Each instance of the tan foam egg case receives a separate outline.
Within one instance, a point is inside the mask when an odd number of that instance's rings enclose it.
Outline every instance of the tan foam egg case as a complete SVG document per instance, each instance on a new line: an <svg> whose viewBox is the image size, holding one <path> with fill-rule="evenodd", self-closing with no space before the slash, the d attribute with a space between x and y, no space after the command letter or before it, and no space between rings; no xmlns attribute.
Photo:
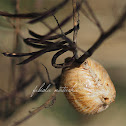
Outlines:
<svg viewBox="0 0 126 126"><path fill-rule="evenodd" d="M66 91L64 92L68 100L75 108L77 110L80 112L87 114L93 114L98 113L104 110L109 107L110 103L112 103L115 99L116 95L116 91L114 86L107 72L104 68L104 67L94 60L90 58L89 57L86 61L79 66L72 66L63 70L61 80L61 86L64 87L65 87Z"/></svg>

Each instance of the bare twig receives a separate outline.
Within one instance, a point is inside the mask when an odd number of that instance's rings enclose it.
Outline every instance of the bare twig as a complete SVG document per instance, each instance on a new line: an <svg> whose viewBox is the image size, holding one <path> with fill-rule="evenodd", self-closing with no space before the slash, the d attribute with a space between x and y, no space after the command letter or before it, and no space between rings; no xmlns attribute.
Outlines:
<svg viewBox="0 0 126 126"><path fill-rule="evenodd" d="M65 4L69 1L67 0L63 0L63 2L56 6L57 7L52 8L44 13L43 15L37 18L30 21L29 23L35 23L42 20L43 19L44 19L49 16L52 16L50 15L56 13L56 11L60 9L65 5L67 5Z"/></svg>
<svg viewBox="0 0 126 126"><path fill-rule="evenodd" d="M70 44L72 47L73 43L68 37L67 38L61 28L59 23L55 15L53 13L53 16L57 23L62 35L63 35L62 37L68 44L69 42L69 46Z"/></svg>
<svg viewBox="0 0 126 126"><path fill-rule="evenodd" d="M56 61L59 56L68 51L68 49L63 49L61 50L54 55L51 62L52 63L52 67L53 66L56 68L63 68L65 64L64 63L60 64L56 64Z"/></svg>
<svg viewBox="0 0 126 126"><path fill-rule="evenodd" d="M89 12L94 20L93 23L94 21L97 27L98 27L101 33L104 33L104 31L101 25L94 12L90 6L87 0L83 0L83 1L85 4ZM83 9L82 13L83 12L87 15ZM91 20L88 16L87 17Z"/></svg>
<svg viewBox="0 0 126 126"><path fill-rule="evenodd" d="M79 24L78 15L79 17L77 10L77 0L72 0L73 8L73 27L75 28L73 34L73 42L77 43L77 34L78 30L77 25Z"/></svg>
<svg viewBox="0 0 126 126"><path fill-rule="evenodd" d="M34 32L30 30L29 29L29 33L34 37L41 39L45 37L45 35L39 35ZM51 36L46 40L53 40L63 37L63 34L59 34L57 35ZM64 33L66 35L70 34L75 28L75 27L69 30ZM77 28L79 28L79 24L78 23Z"/></svg>
<svg viewBox="0 0 126 126"><path fill-rule="evenodd" d="M11 18L15 18L26 19L30 19L38 17L42 15L42 13L33 13L19 14L13 14L6 12L0 11L0 15L3 16Z"/></svg>
<svg viewBox="0 0 126 126"><path fill-rule="evenodd" d="M16 52L19 46L19 33L20 27L19 20L18 17L15 21L14 25L15 25L14 33L15 39L13 47L14 47L13 50L15 52ZM16 81L15 77L16 79L15 71L16 73L15 69L14 64L15 66L16 59L11 59L11 67L10 76L10 80L12 80L13 88L16 88L17 86L18 85L15 86L16 83L17 85ZM18 14L19 12L19 4L20 0L15 0L15 13ZM10 90L10 86L9 84L9 88ZM10 82L9 83L10 85ZM14 105L13 106L14 108Z"/></svg>
<svg viewBox="0 0 126 126"><path fill-rule="evenodd" d="M79 12L77 10L77 0L72 0L73 10L73 27L75 27L73 34L73 42L76 43L77 43L77 35L79 28L77 28L77 26L79 23ZM76 52L75 57L77 60L78 57L77 52L77 48L75 50Z"/></svg>
<svg viewBox="0 0 126 126"><path fill-rule="evenodd" d="M49 75L49 73L47 67L43 64L42 64L46 71L48 78L49 83L48 81L49 84L54 84L54 83L51 79Z"/></svg>
<svg viewBox="0 0 126 126"><path fill-rule="evenodd" d="M70 15L66 18L59 24L57 24L59 25L55 27L55 28L45 35L45 36L42 40L50 39L50 35L56 31L58 29L64 25L72 18L73 14ZM63 36L64 36L64 35L63 34Z"/></svg>
<svg viewBox="0 0 126 126"><path fill-rule="evenodd" d="M120 29L126 20L126 6L125 6L123 14L121 16L117 22L117 23L114 24L107 32L103 33L93 45L92 47L91 45L91 49L90 47L78 60L77 58L77 62L82 63L83 62L94 53L99 46L109 37L119 29Z"/></svg>
<svg viewBox="0 0 126 126"><path fill-rule="evenodd" d="M54 89L54 91L48 100L42 105L36 109L32 111L30 111L30 113L26 116L20 120L14 123L12 126L18 126L19 125L33 116L39 112L43 109L48 107L50 103L51 103L52 106L52 103L51 102L55 103L54 102L56 98L56 93Z"/></svg>
<svg viewBox="0 0 126 126"><path fill-rule="evenodd" d="M83 15L87 17L87 19L88 19L93 23L96 25L95 21L91 18L85 9L81 7L80 11L84 14Z"/></svg>
<svg viewBox="0 0 126 126"><path fill-rule="evenodd" d="M42 38L43 42L45 40L50 39L51 36L50 35L56 31L56 30L64 25L72 18L73 14L71 14L63 20L60 24L48 33L47 33L43 39ZM80 8L82 3L82 0L81 1L78 5L76 9L77 12ZM58 22L57 21L57 23L58 23ZM63 34L63 36L64 36L64 35Z"/></svg>
<svg viewBox="0 0 126 126"><path fill-rule="evenodd" d="M3 16L9 17L12 18L29 19L32 18L30 19L37 18L35 19L30 21L30 23L34 23L46 18L50 16L52 14L50 13L55 13L65 5L67 4L68 0L63 0L62 2L54 7L43 13L33 13L19 14L11 14L7 12L4 12L0 11L0 15Z"/></svg>

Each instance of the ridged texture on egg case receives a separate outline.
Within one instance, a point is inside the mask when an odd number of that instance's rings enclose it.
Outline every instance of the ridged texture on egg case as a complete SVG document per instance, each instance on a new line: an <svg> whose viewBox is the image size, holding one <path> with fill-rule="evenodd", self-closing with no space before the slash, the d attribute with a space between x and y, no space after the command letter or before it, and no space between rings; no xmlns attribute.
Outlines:
<svg viewBox="0 0 126 126"><path fill-rule="evenodd" d="M107 72L99 63L92 59L88 58L87 60L78 67L76 66L72 66L69 68L64 69L62 74L61 81L61 85L63 88L64 86L66 90L65 94L69 102L80 112L87 114L93 114L98 113L108 108L109 104L113 102L115 100L116 94L115 88Z"/></svg>

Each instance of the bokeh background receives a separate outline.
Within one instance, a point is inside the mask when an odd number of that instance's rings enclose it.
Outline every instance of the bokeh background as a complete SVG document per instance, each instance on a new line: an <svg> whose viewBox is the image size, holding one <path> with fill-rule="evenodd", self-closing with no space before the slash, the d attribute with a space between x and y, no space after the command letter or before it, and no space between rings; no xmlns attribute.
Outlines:
<svg viewBox="0 0 126 126"><path fill-rule="evenodd" d="M35 126L35 125L40 126L46 125L49 126L84 126L125 126L126 124L126 24L122 28L115 33L102 44L97 50L92 57L93 58L101 63L107 70L115 86L117 91L117 95L115 103L112 103L109 108L105 111L101 113L94 115L83 115L77 112L68 102L63 93L58 93L57 97L56 102L52 107L43 110L27 121L21 124L21 126L28 126L26 125ZM123 10L124 5L126 5L126 0L106 0L102 1L96 0L89 0L90 4L102 25L105 30L112 26L119 16ZM80 12L80 29L78 33L78 46L82 48L83 50L87 50L97 39L99 35L98 28L93 24ZM14 31L9 23L8 23L6 18L0 16L0 53L5 52L13 52L15 38ZM45 93L35 101L26 104L18 108L9 118L0 120L0 126L6 126L11 124L15 121L26 115L27 115L28 111L33 109L37 107L46 101L50 95L50 93ZM20 0L20 13L37 12L41 12L45 11L44 8L48 9L57 4L61 2L61 0ZM13 88L13 83L11 77L12 77L11 72L12 68L11 63L11 58L6 57L0 54L0 88L7 92ZM21 32L25 38L30 37L28 33L28 28L40 34L44 34L48 32L48 30L42 23L38 23L31 25L27 23L27 20L22 20L21 25ZM53 79L61 73L61 69L56 69L51 66L51 58L54 53L48 53L36 59L40 64L42 63L48 68L51 78ZM15 9L14 0L0 0L0 11L4 11L14 13ZM59 10L56 16L59 22L71 13L72 9L71 0L69 0L68 4L63 8ZM53 17L50 17L45 20L52 28L56 26L56 22ZM63 28L62 26L63 31L67 31L68 29L72 28L73 24L72 18ZM35 67L32 67L34 63L30 63L26 65L29 72L28 76L35 71ZM26 93L31 92L34 88L39 82L39 80L36 80ZM21 46L22 50L27 51L29 48L21 41ZM69 53L67 53L58 59L59 62L63 62L63 59L69 55L72 55ZM47 76L44 67L40 67L41 71L43 71L45 77ZM18 67L15 62L14 66L16 70ZM35 50L34 48L30 48L30 52ZM72 33L68 36L72 39ZM79 56L83 53L79 52Z"/></svg>

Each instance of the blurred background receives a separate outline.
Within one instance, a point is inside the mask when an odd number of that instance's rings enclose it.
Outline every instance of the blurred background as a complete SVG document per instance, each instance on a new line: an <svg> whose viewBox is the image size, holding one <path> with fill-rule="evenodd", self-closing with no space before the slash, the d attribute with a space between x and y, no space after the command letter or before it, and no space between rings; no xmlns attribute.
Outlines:
<svg viewBox="0 0 126 126"><path fill-rule="evenodd" d="M109 108L105 111L95 115L83 115L77 112L68 102L63 93L58 93L57 96L56 103L50 108L45 109L40 112L33 117L21 124L20 126L28 126L26 125L35 126L35 125L40 126L44 125L51 126L79 126L77 125L84 126L119 126L117 125L126 126L126 25L125 25L105 41L97 50L92 57L99 62L105 67L109 74L115 86L117 92L117 96L115 102L111 104ZM14 82L19 79L22 74L25 74L26 79L32 75L36 71L36 67L33 62L27 63L23 69L22 67L23 72L21 75L20 70L20 66L15 65L20 61L22 61L22 58L15 58L17 59L6 57L0 54L0 88L6 92L10 92L15 88ZM106 30L112 26L118 19L123 9L126 4L126 0L106 0L102 1L96 0L89 0L89 3L94 11L102 26ZM9 19L4 17L0 16L0 53L7 52L15 52L13 51L22 52L29 52L37 50L24 44L21 38L19 38L19 42L17 46L16 43L15 30L13 29ZM80 29L78 33L77 43L83 50L87 50L97 39L100 34L98 28L91 22L80 12ZM26 103L20 106L12 113L6 118L1 117L0 126L8 126L17 120L28 114L29 111L34 109L42 104L47 100L51 93L45 93L38 98L38 99L31 102ZM20 0L20 8L19 13L39 12L43 12L46 10L43 8L49 9L54 6L63 1L61 0ZM43 74L43 75L47 80L47 75L45 70L41 64L43 63L48 69L51 79L56 78L61 73L61 69L56 69L51 66L51 59L54 53L48 53L44 55L36 59L36 60L40 66L40 70ZM21 29L21 33L24 38L31 37L28 32L29 29L41 35L45 34L49 31L47 27L41 22L34 24L27 24L28 20L20 20ZM70 0L67 4L56 13L56 16L59 22L60 22L72 12L72 0ZM15 13L15 0L0 0L0 11L5 11L11 13ZM31 85L21 96L31 93L35 86L39 84L41 80L37 79ZM53 17L50 17L44 20L50 27L53 28L57 25ZM68 30L73 27L73 23L72 18L62 29L64 32ZM63 62L65 57L71 56L71 53L65 53L63 56L59 57L58 62ZM8 106L6 102L1 104L1 111L6 109ZM71 33L68 37L72 38L73 34ZM0 95L2 96L4 92L1 92ZM79 51L79 55L83 54ZM56 32L60 32L60 30Z"/></svg>

